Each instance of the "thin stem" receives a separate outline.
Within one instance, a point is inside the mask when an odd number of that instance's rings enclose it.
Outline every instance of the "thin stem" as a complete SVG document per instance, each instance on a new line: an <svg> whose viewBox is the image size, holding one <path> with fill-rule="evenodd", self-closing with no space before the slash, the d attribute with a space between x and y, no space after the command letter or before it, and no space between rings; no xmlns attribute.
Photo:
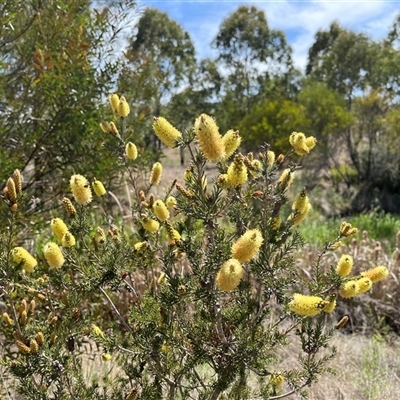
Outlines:
<svg viewBox="0 0 400 400"><path fill-rule="evenodd" d="M118 318L123 325L129 332L133 334L134 332L134 331L128 324L122 316L117 308L111 299L108 295L103 288L99 287L100 290L107 300L109 304L110 304L114 311L117 315Z"/></svg>

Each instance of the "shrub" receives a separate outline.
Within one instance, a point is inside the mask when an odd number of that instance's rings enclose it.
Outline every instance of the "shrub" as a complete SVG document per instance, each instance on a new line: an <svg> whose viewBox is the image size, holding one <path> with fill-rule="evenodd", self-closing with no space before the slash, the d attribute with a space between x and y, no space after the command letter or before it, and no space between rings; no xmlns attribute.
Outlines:
<svg viewBox="0 0 400 400"><path fill-rule="evenodd" d="M346 318L337 324L330 316L341 296L347 299L367 290L388 274L385 267L353 274L349 265L324 268L322 262L325 255L340 247L341 242L358 231L345 221L319 254L306 277L294 263L294 252L304 244L298 228L312 207L304 188L289 206L286 193L296 176L297 164L290 159L309 153L315 144L315 139L295 132L289 138L294 150L286 157L274 153L266 144L258 155L237 153L240 140L236 134L229 140L222 137L214 120L204 113L196 119L193 130L181 134L162 119L155 120L154 128L160 140L170 147L181 147L189 150L191 161L183 177L167 184L163 180L161 163L155 163L150 170L141 162L142 154L128 144L125 118L130 113L126 101L113 94L110 99L119 127L116 139L116 158L124 167L129 189L130 214L114 217L102 207L107 197L100 179L89 182L84 171L69 177L70 191L63 198L64 213L55 216L39 241L28 236L22 237L17 232L27 223L23 213L26 202L17 171L6 183L5 198L10 212L9 225L2 229L0 246L1 290L4 307L2 330L4 346L2 364L6 369L13 392L33 399L147 399L174 398L221 399L273 399L299 392L316 381L321 374L330 370L328 363L336 351L328 345L334 330L346 324ZM298 363L289 368L282 368L279 352L291 342L297 343ZM97 380L85 380L85 370L93 357L107 366L111 363L114 373L107 367L96 369ZM216 166L217 176L212 179L206 173L206 164ZM103 131L113 134L114 128L102 123ZM227 144L232 156L224 156Z"/></svg>

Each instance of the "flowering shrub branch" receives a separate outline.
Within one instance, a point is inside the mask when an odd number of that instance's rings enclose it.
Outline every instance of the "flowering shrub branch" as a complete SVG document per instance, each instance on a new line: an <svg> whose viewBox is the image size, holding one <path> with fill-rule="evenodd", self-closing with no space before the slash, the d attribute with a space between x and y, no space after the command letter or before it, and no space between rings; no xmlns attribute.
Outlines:
<svg viewBox="0 0 400 400"><path fill-rule="evenodd" d="M100 122L101 130L114 138L115 157L123 167L129 186L130 222L121 218L121 223L110 213L98 214L99 207L109 194L103 182L106 178L88 180L89 171L79 171L69 178L69 190L60 201L64 212L52 218L48 231L32 245L15 234L24 202L21 176L17 169L7 181L3 197L10 209L10 222L1 235L1 296L5 306L2 327L5 345L2 364L18 383L13 390L31 398L83 399L120 398L130 399L280 399L302 390L317 380L319 375L330 371L328 363L336 353L329 345L329 339L345 322L336 323L331 316L340 297L347 299L366 292L389 273L383 265L351 277L353 261L350 255L345 255L327 271L320 262L327 252L334 251L357 230L343 221L336 238L326 244L312 268L312 276L305 277L294 265L294 251L305 244L296 228L307 218L312 205L304 188L290 205L287 192L298 173L298 164L291 158L306 156L316 144L316 139L297 132L290 134L291 154L277 156L267 144L258 155L238 153L241 139L238 131L230 130L222 137L215 120L204 113L195 119L193 130L181 133L162 117L154 118L153 130L168 148L187 148L192 157L184 175L168 183L164 181L162 163L156 162L149 169L139 146L132 142L127 129L129 105L125 98L114 94L109 97L114 120ZM84 378L84 358L88 353L106 365L112 363L115 373L111 378L104 371L102 383L95 383ZM298 364L287 366L280 357L280 351L291 342L297 343ZM157 186L165 188L163 196L152 191ZM209 165L215 168L214 178L206 172Z"/></svg>

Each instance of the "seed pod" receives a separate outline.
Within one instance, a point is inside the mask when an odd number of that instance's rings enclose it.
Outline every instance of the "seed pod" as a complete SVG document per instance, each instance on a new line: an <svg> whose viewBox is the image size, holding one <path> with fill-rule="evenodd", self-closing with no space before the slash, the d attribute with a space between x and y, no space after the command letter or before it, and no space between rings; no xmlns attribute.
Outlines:
<svg viewBox="0 0 400 400"><path fill-rule="evenodd" d="M17 194L21 192L22 190L22 177L20 172L19 169L15 169L12 175L13 180L14 180L16 192Z"/></svg>
<svg viewBox="0 0 400 400"><path fill-rule="evenodd" d="M42 332L38 332L35 336L35 338L37 342L40 346L43 346L44 342L45 342L43 333Z"/></svg>
<svg viewBox="0 0 400 400"><path fill-rule="evenodd" d="M76 210L70 199L66 197L64 197L62 201L63 206L69 216L75 216L76 214Z"/></svg>
<svg viewBox="0 0 400 400"><path fill-rule="evenodd" d="M33 355L34 354L38 353L39 349L39 347L38 343L35 339L31 339L30 342L30 351Z"/></svg>
<svg viewBox="0 0 400 400"><path fill-rule="evenodd" d="M11 318L7 312L4 312L2 315L3 321L4 321L6 325L11 326L15 323L14 322Z"/></svg>
<svg viewBox="0 0 400 400"><path fill-rule="evenodd" d="M6 195L9 201L13 204L17 202L17 195L16 186L14 181L13 178L9 177L6 183L7 190Z"/></svg>
<svg viewBox="0 0 400 400"><path fill-rule="evenodd" d="M19 351L20 352L24 354L29 354L31 353L31 349L20 340L16 340L16 342L15 343Z"/></svg>

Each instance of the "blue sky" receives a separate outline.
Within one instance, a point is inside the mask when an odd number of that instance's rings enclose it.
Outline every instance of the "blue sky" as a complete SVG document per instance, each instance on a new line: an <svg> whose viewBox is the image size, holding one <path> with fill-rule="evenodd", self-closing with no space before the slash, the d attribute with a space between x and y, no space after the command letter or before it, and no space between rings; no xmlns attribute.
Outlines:
<svg viewBox="0 0 400 400"><path fill-rule="evenodd" d="M289 1L285 0L271 1L202 1L194 0L190 1L168 0L138 0L141 7L147 6L157 8L169 14L170 18L178 22L190 35L195 46L199 58L213 57L214 53L210 45L211 41L216 35L222 21L242 4L253 5L265 12L269 25L273 29L279 29L284 31L288 40L292 47L295 65L303 70L306 64L308 49L313 42L314 36L318 29L327 29L334 20L338 21L340 25L358 32L366 33L375 39L384 38L400 10L400 1Z"/></svg>

